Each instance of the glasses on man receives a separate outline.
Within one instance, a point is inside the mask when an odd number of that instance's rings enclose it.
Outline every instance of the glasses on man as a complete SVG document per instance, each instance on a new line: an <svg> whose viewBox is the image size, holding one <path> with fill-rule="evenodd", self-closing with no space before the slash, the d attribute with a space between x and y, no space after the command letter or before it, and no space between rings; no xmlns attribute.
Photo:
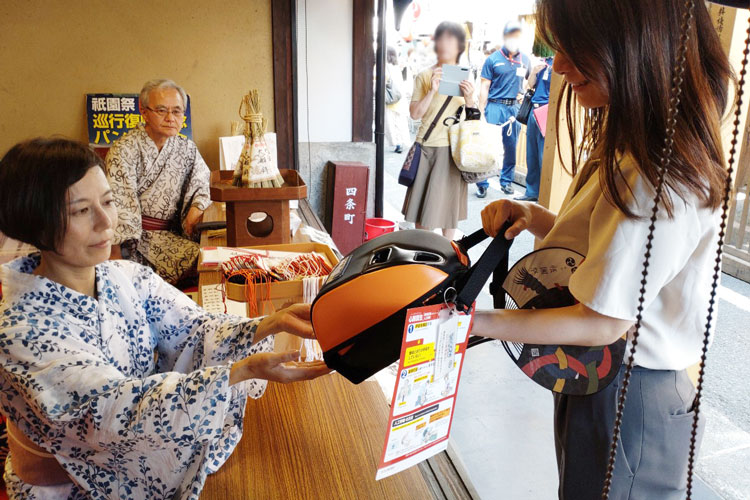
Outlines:
<svg viewBox="0 0 750 500"><path fill-rule="evenodd" d="M159 117L164 118L169 114L170 114L175 118L179 119L183 117L185 112L182 108L174 108L170 109L165 107L160 106L155 108L146 107L146 109L158 115Z"/></svg>

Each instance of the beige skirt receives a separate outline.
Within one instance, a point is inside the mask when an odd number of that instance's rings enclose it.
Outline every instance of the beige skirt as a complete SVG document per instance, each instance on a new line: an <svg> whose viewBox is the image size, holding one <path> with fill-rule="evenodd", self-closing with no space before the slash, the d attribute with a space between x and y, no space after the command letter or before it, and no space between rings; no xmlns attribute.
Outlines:
<svg viewBox="0 0 750 500"><path fill-rule="evenodd" d="M452 229L457 228L458 222L467 218L467 198L468 188L453 160L448 146L442 147L422 146L420 161L416 177L411 187L408 188L402 211L407 221L412 222L429 229Z"/></svg>

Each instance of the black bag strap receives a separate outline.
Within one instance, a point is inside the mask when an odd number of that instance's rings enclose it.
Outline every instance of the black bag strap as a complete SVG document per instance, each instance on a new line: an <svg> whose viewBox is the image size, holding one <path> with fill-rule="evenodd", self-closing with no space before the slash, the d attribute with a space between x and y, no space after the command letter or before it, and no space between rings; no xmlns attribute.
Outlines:
<svg viewBox="0 0 750 500"><path fill-rule="evenodd" d="M463 114L465 106L461 104L454 115L446 117L442 123L447 127L449 127L456 123L459 123L461 120L461 115Z"/></svg>
<svg viewBox="0 0 750 500"><path fill-rule="evenodd" d="M422 139L422 142L426 142L429 138L432 132L436 126L440 118L447 108L453 97L449 95L441 107L433 120L430 125Z"/></svg>
<svg viewBox="0 0 750 500"><path fill-rule="evenodd" d="M455 302L457 309L463 312L468 312L487 281L501 262L507 259L508 253L513 241L505 239L505 233L510 226L511 222L506 222L475 265L471 268L462 281L458 283L458 292ZM488 237L488 235L481 229L457 241L458 246L465 252Z"/></svg>
<svg viewBox="0 0 750 500"><path fill-rule="evenodd" d="M463 238L456 242L461 249L465 254L470 249L477 245L489 237L482 228L470 234L463 237Z"/></svg>

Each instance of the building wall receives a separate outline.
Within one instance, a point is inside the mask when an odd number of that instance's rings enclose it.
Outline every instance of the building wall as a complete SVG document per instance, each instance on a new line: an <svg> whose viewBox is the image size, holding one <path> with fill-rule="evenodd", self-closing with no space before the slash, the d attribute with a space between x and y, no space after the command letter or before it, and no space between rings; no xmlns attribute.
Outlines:
<svg viewBox="0 0 750 500"><path fill-rule="evenodd" d="M352 143L353 47L353 0L297 0L297 41L298 129L299 145L298 154L300 173L308 184L311 204L320 217L324 219L326 167L329 161L358 161L370 167L370 184L368 190L368 216L374 213L375 143Z"/></svg>
<svg viewBox="0 0 750 500"><path fill-rule="evenodd" d="M353 46L353 0L297 0L297 45L298 119L299 142L348 142L352 140L352 74Z"/></svg>
<svg viewBox="0 0 750 500"><path fill-rule="evenodd" d="M0 5L0 153L17 142L33 136L59 134L84 141L87 137L84 94L99 92L138 92L146 80L159 77L171 78L183 85L191 96L194 140L211 168L218 168L218 137L229 134L230 121L239 119L237 111L242 95L252 88L261 90L264 114L268 118L270 131L274 129L273 73L271 27L271 0L226 0L209 3L197 0L183 0L179 2L154 2L147 0L79 0L73 1L3 0Z"/></svg>
<svg viewBox="0 0 750 500"><path fill-rule="evenodd" d="M374 212L375 180L375 144L371 142L350 142L346 143L328 142L319 142L317 143L300 143L300 170L303 178L313 180L307 181L308 187L308 198L312 207L321 219L325 221L325 208L326 180L328 163L332 161L347 162L360 162L370 167L368 190L368 199L367 216L371 217Z"/></svg>

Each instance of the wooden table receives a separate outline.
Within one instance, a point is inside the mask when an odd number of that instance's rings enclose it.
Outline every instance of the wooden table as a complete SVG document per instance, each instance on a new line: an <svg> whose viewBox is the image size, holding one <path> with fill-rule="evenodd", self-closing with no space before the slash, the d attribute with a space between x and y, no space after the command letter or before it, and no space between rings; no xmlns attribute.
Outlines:
<svg viewBox="0 0 750 500"><path fill-rule="evenodd" d="M260 499L290 499L313 498L354 499L429 499L433 496L417 467L378 482L374 478L382 448L388 414L380 388L373 381L354 386L337 374L333 374L313 381L286 385L271 383L262 399L247 401L244 434L234 453L222 468L207 480L201 499L255 498Z"/></svg>
<svg viewBox="0 0 750 500"><path fill-rule="evenodd" d="M380 481L374 479L384 440L389 410L382 391L376 382L368 381L355 386L339 375L333 374L312 381L286 385L270 383L263 398L248 401L244 423L244 435L231 457L218 472L208 477L201 500L247 499L302 499L306 498L357 499L467 499L471 497L447 454L443 453L415 467ZM201 272L200 286L219 282L219 272ZM304 222L314 227L320 222L310 218L309 205L297 210ZM216 207L206 212L207 221L221 214L221 210ZM216 247L226 244L221 237L204 242Z"/></svg>

